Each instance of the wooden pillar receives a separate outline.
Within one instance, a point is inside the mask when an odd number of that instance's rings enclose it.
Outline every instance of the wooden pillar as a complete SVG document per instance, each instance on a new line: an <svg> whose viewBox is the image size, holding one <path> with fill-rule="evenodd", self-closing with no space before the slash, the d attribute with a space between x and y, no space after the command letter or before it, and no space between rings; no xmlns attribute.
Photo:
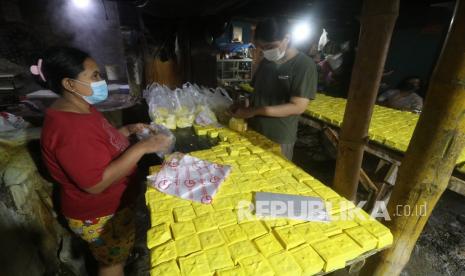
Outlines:
<svg viewBox="0 0 465 276"><path fill-rule="evenodd" d="M423 111L399 171L399 176L388 205L388 210L393 220L386 223L394 235L394 243L392 247L371 260L364 271L364 275L399 275L409 260L412 251L420 234L439 198L446 188L458 157L465 144L465 0L459 0L456 9L446 41L431 80ZM409 209L413 212L409 215L400 211Z"/></svg>
<svg viewBox="0 0 465 276"><path fill-rule="evenodd" d="M365 0L362 8L361 27L357 53L352 74L347 104L345 111L338 149L334 182L334 189L339 193L350 200L355 200L365 145L368 140L368 130L386 58L388 51L393 30L398 14L399 0Z"/></svg>

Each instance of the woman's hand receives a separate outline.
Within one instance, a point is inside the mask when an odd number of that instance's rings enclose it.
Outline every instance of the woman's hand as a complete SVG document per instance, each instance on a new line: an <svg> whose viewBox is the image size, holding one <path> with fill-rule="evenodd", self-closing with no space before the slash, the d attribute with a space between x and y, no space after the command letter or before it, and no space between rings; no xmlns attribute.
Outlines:
<svg viewBox="0 0 465 276"><path fill-rule="evenodd" d="M141 131L145 128L149 128L150 126L146 124L141 123L137 123L135 124L131 124L124 126L119 129L120 132L127 137L133 134L135 134Z"/></svg>
<svg viewBox="0 0 465 276"><path fill-rule="evenodd" d="M140 144L144 150L145 153L147 153L164 152L168 150L170 145L171 145L171 139L169 136L162 134L157 134L141 141L137 144Z"/></svg>

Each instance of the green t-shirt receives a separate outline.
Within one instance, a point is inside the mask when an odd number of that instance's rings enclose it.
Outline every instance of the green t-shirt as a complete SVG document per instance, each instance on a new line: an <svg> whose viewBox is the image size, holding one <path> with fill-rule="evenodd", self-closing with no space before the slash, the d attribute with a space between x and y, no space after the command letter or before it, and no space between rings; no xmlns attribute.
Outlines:
<svg viewBox="0 0 465 276"><path fill-rule="evenodd" d="M317 73L316 66L312 59L300 52L294 57L281 65L264 59L260 64L254 76L252 83L255 91L252 97L252 103L254 107L258 107L279 105L289 103L291 97L301 97L311 99L315 98L318 78ZM255 130L264 135L273 141L280 144L289 144L294 143L296 139L299 116L292 116L280 118L258 116L249 120L250 126Z"/></svg>

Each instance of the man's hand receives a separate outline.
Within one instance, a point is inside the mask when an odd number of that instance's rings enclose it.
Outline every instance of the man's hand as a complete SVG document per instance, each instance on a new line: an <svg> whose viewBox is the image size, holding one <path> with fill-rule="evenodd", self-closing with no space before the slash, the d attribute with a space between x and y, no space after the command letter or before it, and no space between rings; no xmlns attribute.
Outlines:
<svg viewBox="0 0 465 276"><path fill-rule="evenodd" d="M253 117L256 116L256 109L249 107L240 107L235 110L235 112L232 112L232 116L236 118L248 119Z"/></svg>

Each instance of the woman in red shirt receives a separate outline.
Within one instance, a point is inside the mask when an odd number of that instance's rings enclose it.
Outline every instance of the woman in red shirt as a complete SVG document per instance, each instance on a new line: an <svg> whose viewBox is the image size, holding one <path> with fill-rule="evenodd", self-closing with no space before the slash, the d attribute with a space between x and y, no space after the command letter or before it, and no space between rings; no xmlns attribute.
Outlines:
<svg viewBox="0 0 465 276"><path fill-rule="evenodd" d="M143 128L143 124L128 125L118 129L114 128L92 105L105 100L108 93L106 82L101 79L98 64L87 54L77 49L63 47L48 50L38 64L31 67L31 71L45 81L50 88L62 96L47 110L42 131L41 143L43 158L52 176L60 185L61 210L72 230L88 243L93 254L99 263L99 275L124 275L124 264L132 248L134 237L134 223L130 206L132 202L131 189L135 187L132 182L137 163L143 155L163 150L169 145L169 139L163 135L154 136L130 146L127 136L137 132Z"/></svg>

